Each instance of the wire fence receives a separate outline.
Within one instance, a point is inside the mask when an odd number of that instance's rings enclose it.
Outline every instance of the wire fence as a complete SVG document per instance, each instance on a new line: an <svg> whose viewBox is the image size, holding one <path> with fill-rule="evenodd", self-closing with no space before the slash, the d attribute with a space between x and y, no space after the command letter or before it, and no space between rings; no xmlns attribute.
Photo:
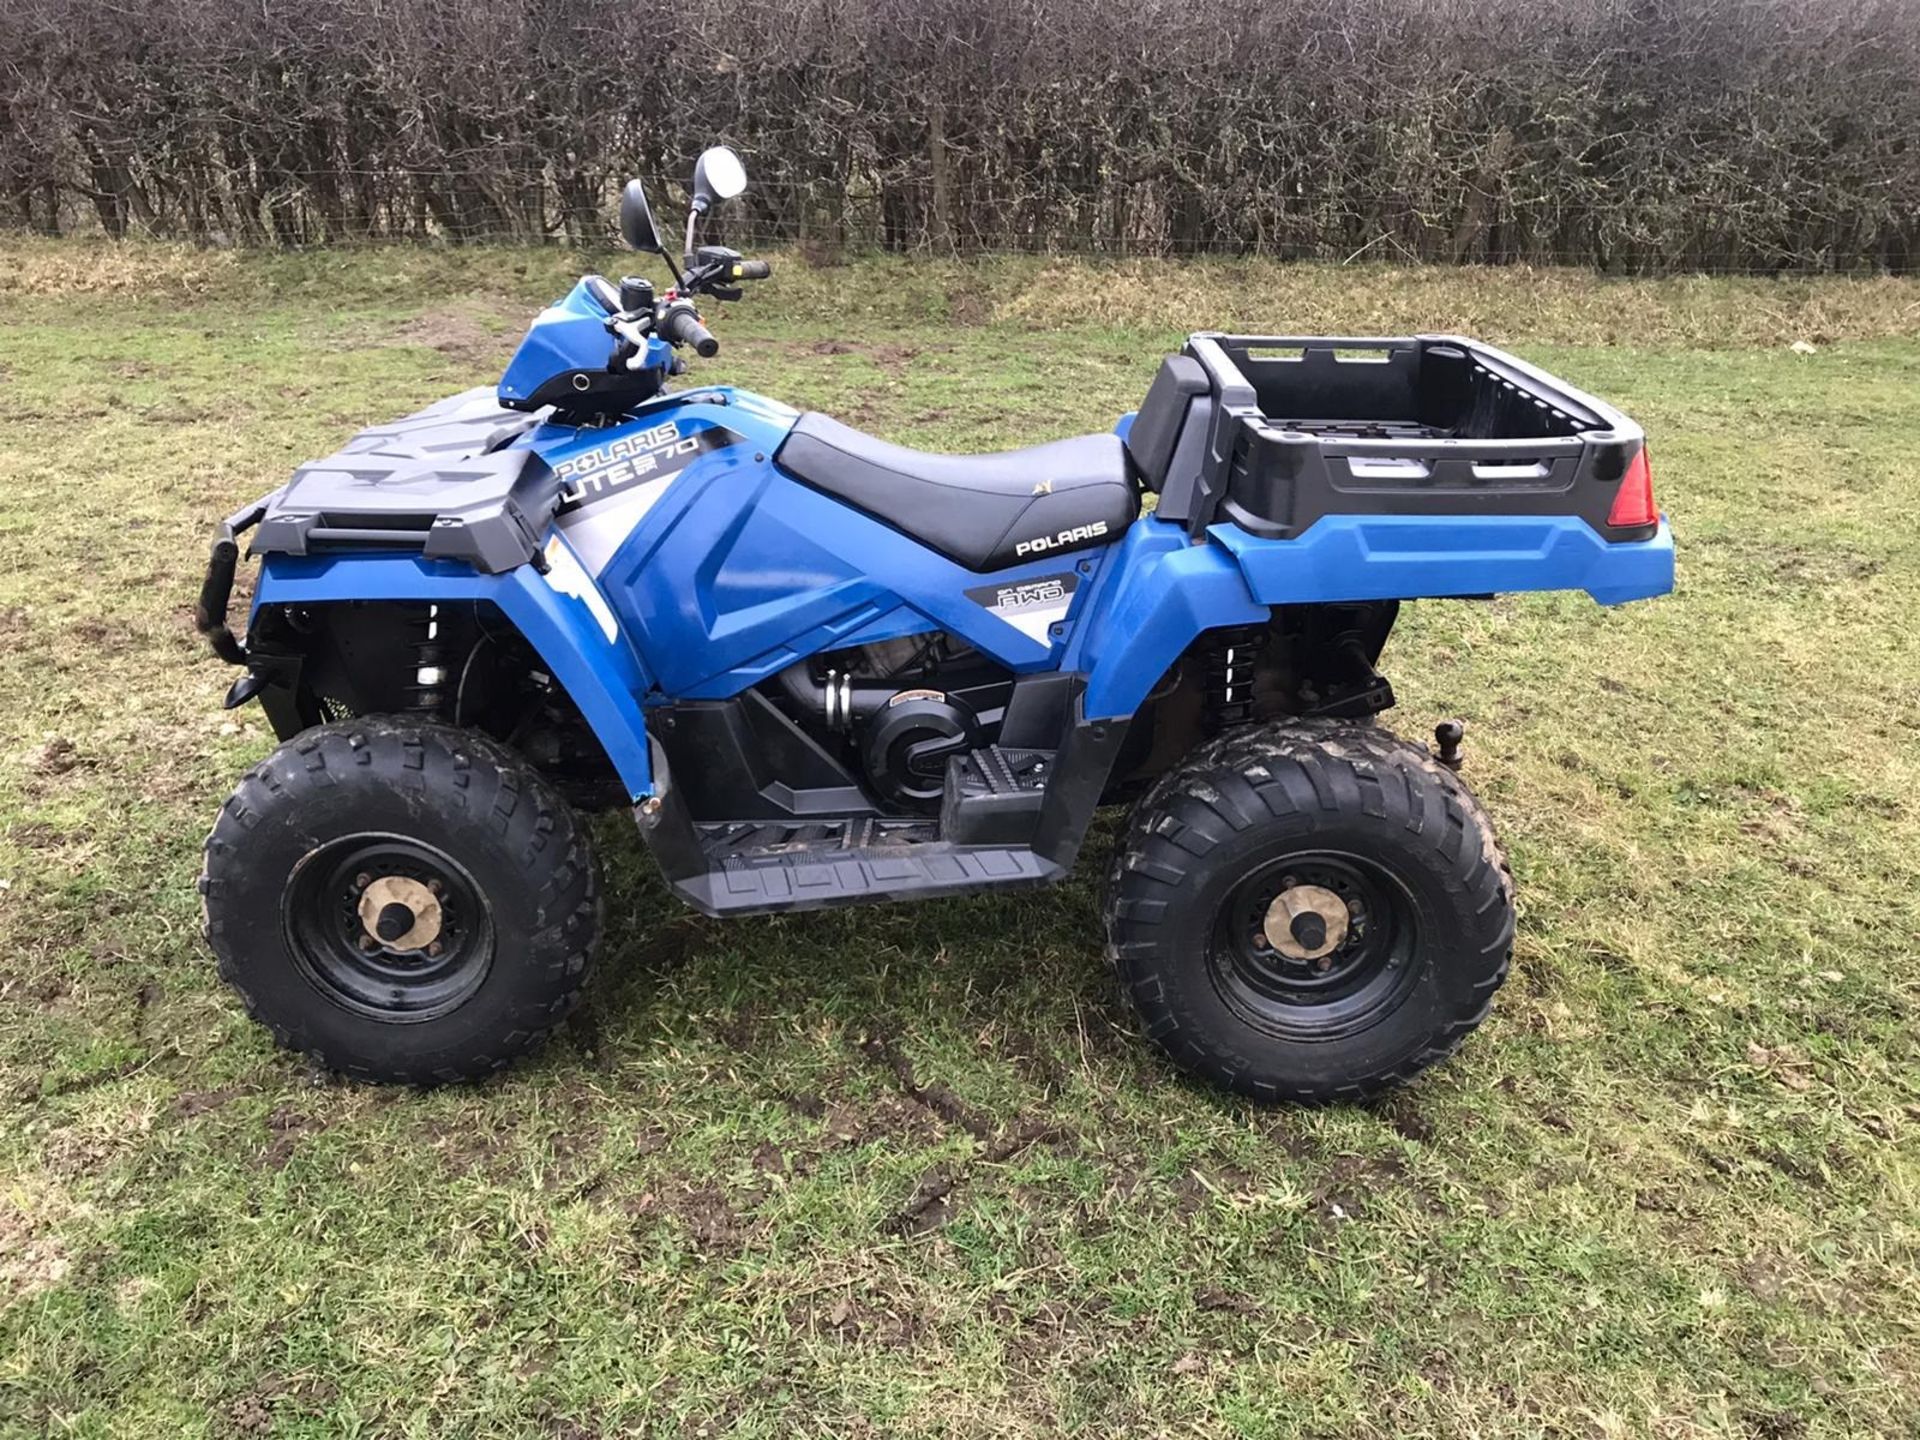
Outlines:
<svg viewBox="0 0 1920 1440"><path fill-rule="evenodd" d="M1635 274L1694 272L1737 274L1912 272L1920 235L1867 236L1853 216L1793 215L1790 225L1754 223L1777 210L1777 196L1722 186L1710 218L1634 214L1619 207L1468 191L1449 210L1385 203L1356 205L1340 193L1237 197L1226 207L1144 186L1074 190L1040 180L954 186L946 198L951 218L939 216L913 180L845 185L755 178L747 194L718 212L702 236L742 248L799 250L824 259L878 252L957 256L1048 255L1115 259L1212 256L1345 263L1575 266ZM623 175L557 182L551 172L365 165L261 176L198 174L191 204L165 184L152 185L140 212L107 224L92 193L75 187L43 232L129 235L225 246L296 248L373 244L552 245L598 250L619 245L616 216ZM687 197L682 186L651 184L663 239L674 246Z"/></svg>

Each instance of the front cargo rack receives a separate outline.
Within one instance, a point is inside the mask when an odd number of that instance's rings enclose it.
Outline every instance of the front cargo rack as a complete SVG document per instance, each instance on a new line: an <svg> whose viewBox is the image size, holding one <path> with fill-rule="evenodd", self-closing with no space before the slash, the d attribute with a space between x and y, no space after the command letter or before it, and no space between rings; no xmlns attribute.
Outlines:
<svg viewBox="0 0 1920 1440"><path fill-rule="evenodd" d="M1158 514L1188 524L1195 534L1223 520L1265 539L1293 539L1328 514L1421 516L1572 515L1611 542L1653 537L1658 524L1615 526L1607 524L1620 483L1645 440L1639 425L1603 402L1492 346L1457 336L1369 337L1251 336L1199 333L1165 364L1133 425L1131 451L1164 458L1142 466L1144 482L1159 492Z"/></svg>

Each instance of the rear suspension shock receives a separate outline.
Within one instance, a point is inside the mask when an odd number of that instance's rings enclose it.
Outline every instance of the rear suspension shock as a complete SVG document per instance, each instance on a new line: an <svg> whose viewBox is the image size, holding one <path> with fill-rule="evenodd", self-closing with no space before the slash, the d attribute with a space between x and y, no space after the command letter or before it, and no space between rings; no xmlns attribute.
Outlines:
<svg viewBox="0 0 1920 1440"><path fill-rule="evenodd" d="M1211 631L1206 634L1205 671L1208 707L1207 712L1209 727L1217 731L1254 719L1254 679L1258 657L1268 642L1269 632L1265 625L1246 625Z"/></svg>

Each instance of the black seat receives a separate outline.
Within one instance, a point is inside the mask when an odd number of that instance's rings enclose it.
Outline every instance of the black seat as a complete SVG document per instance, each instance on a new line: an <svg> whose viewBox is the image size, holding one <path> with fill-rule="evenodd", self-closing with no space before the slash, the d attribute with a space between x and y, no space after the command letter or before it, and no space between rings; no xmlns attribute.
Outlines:
<svg viewBox="0 0 1920 1440"><path fill-rule="evenodd" d="M1139 505L1121 442L1113 435L1087 435L1009 452L974 455L931 454L887 443L817 413L803 414L774 455L775 462L789 475L876 518L972 571L989 571L1118 539L1138 513Z"/></svg>

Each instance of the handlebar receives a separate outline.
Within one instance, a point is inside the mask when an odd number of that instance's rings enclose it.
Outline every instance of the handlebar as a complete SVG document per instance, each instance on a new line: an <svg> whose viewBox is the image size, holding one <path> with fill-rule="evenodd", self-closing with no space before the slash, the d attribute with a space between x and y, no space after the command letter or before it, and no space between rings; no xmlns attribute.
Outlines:
<svg viewBox="0 0 1920 1440"><path fill-rule="evenodd" d="M738 263L733 270L733 278L752 280L759 280L769 278L771 274L771 267L769 262L762 260L747 260Z"/></svg>
<svg viewBox="0 0 1920 1440"><path fill-rule="evenodd" d="M666 306L657 326L658 333L671 343L690 345L701 358L710 358L719 352L719 342L701 321L691 302L679 299Z"/></svg>

